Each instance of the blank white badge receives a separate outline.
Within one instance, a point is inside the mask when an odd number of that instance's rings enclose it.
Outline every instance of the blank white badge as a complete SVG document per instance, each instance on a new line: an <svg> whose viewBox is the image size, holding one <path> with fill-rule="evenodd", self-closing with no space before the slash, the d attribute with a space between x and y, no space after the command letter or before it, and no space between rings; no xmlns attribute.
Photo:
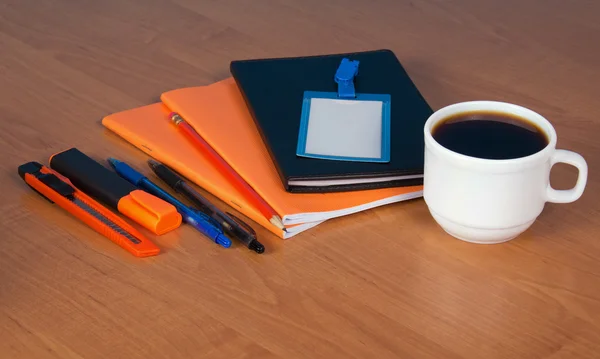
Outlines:
<svg viewBox="0 0 600 359"><path fill-rule="evenodd" d="M345 161L382 162L389 162L390 152L389 130L390 126L390 100L389 95L370 94L358 94L355 99L340 99L336 93L306 91L304 98L303 107L297 152L297 156Z"/></svg>

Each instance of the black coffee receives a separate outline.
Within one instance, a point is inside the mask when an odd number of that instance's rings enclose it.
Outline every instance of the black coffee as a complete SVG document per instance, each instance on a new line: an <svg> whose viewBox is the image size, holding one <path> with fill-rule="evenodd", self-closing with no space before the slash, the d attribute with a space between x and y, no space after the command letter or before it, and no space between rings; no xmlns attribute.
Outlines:
<svg viewBox="0 0 600 359"><path fill-rule="evenodd" d="M544 132L534 124L523 118L503 113L486 111L475 111L456 114L445 119L436 125L432 130L432 136L439 144L452 151L468 156L487 159L513 159L531 155L545 148L549 141Z"/></svg>

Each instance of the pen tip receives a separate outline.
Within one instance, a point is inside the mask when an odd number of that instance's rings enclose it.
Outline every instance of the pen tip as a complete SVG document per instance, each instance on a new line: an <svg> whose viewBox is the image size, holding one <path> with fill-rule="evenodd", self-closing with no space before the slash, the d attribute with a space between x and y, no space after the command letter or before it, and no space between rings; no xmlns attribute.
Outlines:
<svg viewBox="0 0 600 359"><path fill-rule="evenodd" d="M229 248L231 245L231 240L226 236L221 234L219 235L218 235L216 239L216 243L220 245L225 248Z"/></svg>
<svg viewBox="0 0 600 359"><path fill-rule="evenodd" d="M249 244L248 248L260 254L264 252L265 251L265 247L259 242L256 239Z"/></svg>

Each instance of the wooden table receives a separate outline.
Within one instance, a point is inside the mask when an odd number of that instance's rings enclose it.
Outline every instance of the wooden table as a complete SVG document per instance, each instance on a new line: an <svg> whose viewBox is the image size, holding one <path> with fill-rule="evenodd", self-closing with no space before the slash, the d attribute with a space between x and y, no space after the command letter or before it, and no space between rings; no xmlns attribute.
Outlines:
<svg viewBox="0 0 600 359"><path fill-rule="evenodd" d="M5 358L446 358L600 358L600 182L597 169L600 164L600 24L600 2L588 0L453 0L329 0L153 0L1 0L0 5L0 143L1 191L0 246L0 357ZM531 229L513 242L491 246L471 245L449 237L433 222L422 200L391 205L325 223L286 242L260 231L269 253L259 256L240 247L224 251L185 227L155 240L165 251L164 255L139 261L32 192L16 174L17 165L32 160L46 163L50 154L74 146L99 159L114 155L129 161L144 161L146 156L104 129L99 120L107 114L157 101L161 92L184 86L204 85L229 77L228 64L233 59L330 53L392 48L433 108L476 98L513 102L540 112L554 123L559 135L558 146L581 153L591 166L587 190L578 203L548 206ZM554 168L551 183L560 189L572 186L576 173L565 165Z"/></svg>

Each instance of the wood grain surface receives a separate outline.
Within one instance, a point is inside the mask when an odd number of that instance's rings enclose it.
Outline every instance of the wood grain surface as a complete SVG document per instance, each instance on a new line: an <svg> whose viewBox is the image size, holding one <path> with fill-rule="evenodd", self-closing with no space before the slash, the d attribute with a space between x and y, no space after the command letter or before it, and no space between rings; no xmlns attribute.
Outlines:
<svg viewBox="0 0 600 359"><path fill-rule="evenodd" d="M600 358L600 104L600 2L591 0L169 0L0 0L0 207L0 358L312 358ZM147 157L101 127L100 119L107 114L154 102L162 92L184 86L205 85L227 77L230 60L271 56L292 56L392 48L434 109L464 100L487 99L514 102L543 114L556 126L559 147L582 153L591 168L585 195L574 204L549 205L530 230L510 243L491 246L469 245L446 235L432 220L422 199L396 204L327 222L285 242L259 229L268 252L261 257L241 247L223 250L186 227L155 239L165 253L152 259L136 259L32 192L16 174L17 165L32 160L47 163L49 155L74 145L97 159L114 156L139 164ZM567 166L556 166L550 179L556 188L569 188L577 173Z"/></svg>

